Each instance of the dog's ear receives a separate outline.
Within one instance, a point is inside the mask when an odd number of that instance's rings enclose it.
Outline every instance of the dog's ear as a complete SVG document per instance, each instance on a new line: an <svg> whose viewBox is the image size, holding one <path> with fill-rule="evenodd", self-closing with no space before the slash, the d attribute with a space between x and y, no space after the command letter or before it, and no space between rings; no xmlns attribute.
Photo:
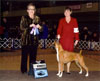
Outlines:
<svg viewBox="0 0 100 81"><path fill-rule="evenodd" d="M59 40L55 41L58 43L59 43Z"/></svg>
<svg viewBox="0 0 100 81"><path fill-rule="evenodd" d="M57 37L55 41L57 43L59 43L59 39Z"/></svg>
<svg viewBox="0 0 100 81"><path fill-rule="evenodd" d="M58 43L55 41L54 40L53 45L56 45Z"/></svg>
<svg viewBox="0 0 100 81"><path fill-rule="evenodd" d="M54 40L53 44L55 45L56 42Z"/></svg>

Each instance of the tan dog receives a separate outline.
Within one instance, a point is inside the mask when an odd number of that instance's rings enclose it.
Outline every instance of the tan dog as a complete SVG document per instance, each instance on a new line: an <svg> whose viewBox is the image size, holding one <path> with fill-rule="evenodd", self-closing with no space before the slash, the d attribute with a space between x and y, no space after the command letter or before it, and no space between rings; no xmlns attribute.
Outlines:
<svg viewBox="0 0 100 81"><path fill-rule="evenodd" d="M57 53L57 61L58 61L58 74L57 74L59 77L62 77L63 74L63 71L64 71L64 63L69 63L69 62L75 61L78 67L80 68L80 71L79 74L82 74L82 69L81 66L86 70L86 75L85 75L87 77L90 74L88 73L88 68L86 67L85 63L84 63L83 56L81 54L82 51L80 51L80 53L69 52L64 50L64 51L60 43L57 42L55 42L55 48ZM80 65L82 65L80 66Z"/></svg>

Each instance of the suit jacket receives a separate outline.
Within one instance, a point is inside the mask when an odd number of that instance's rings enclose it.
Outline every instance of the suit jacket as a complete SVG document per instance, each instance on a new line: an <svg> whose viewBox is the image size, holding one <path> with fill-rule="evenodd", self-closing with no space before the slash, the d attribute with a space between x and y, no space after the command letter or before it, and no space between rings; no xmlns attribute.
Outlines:
<svg viewBox="0 0 100 81"><path fill-rule="evenodd" d="M22 16L20 24L20 29L22 33L21 36L22 45L38 45L38 41L39 37L38 35L30 34L30 31L33 29L28 26L31 26L29 25L33 23L34 24L40 24L40 18L37 16L36 15L34 19L29 18L29 16ZM42 32L43 28L41 26L41 29L37 29L40 31L38 32Z"/></svg>
<svg viewBox="0 0 100 81"><path fill-rule="evenodd" d="M71 17L71 21L68 23L66 22L65 17L61 19L60 19L57 31L57 35L58 33L61 37L60 40L60 42L64 50L71 51L75 50L74 49L74 40L79 40L79 36L78 25L76 18ZM77 29L77 31L74 30Z"/></svg>

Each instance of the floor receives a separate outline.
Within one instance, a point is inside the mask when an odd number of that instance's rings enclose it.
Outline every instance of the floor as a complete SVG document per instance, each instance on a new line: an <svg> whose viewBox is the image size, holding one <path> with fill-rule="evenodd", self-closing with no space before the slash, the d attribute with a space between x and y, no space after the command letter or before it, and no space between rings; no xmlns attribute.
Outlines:
<svg viewBox="0 0 100 81"><path fill-rule="evenodd" d="M79 76L78 72L74 71L70 73L72 74L66 74L65 72L61 78L60 78L57 76L56 75L57 72L55 71L49 71L48 73L48 77L35 79L33 76L29 76L26 74L21 74L20 71L0 71L0 81L100 81L100 71L90 71L89 74L90 74L89 77L85 77L84 74L86 73L84 73L80 75Z"/></svg>
<svg viewBox="0 0 100 81"><path fill-rule="evenodd" d="M0 70L20 70L21 55L21 50L14 50L16 51L8 52L4 52L0 53ZM41 59L45 60L45 61L47 65L47 69L50 71L57 71L57 64L56 57L56 53L54 49L39 49L38 51L37 60L43 60ZM100 57L100 53L99 52L87 51L83 51L83 53L82 53L84 57L85 62L90 71L100 71L100 59L99 61ZM71 67L71 71L76 71L80 69L74 64L76 63L72 62ZM66 69L66 64L65 66L65 71Z"/></svg>
<svg viewBox="0 0 100 81"><path fill-rule="evenodd" d="M76 63L72 62L70 70L71 70L71 74L66 74L66 64L65 67L65 71L62 78L58 78L60 77L56 76L57 70L58 66L57 68L56 53L54 49L38 49L37 61L38 60L43 60L41 59L45 60L46 64L47 64L48 76L48 77L37 79L36 80L33 76L29 76L26 74L21 74L20 70L21 54L21 50L17 50L4 52L0 52L0 81L34 81L32 80L37 81L37 80L40 81L80 81L81 78L81 81L99 81L100 79L100 51L83 51L82 53L84 57L85 62L87 66L89 69L89 77L87 78L83 75L85 75L85 70L82 75L80 75L78 74L79 68L74 64Z"/></svg>

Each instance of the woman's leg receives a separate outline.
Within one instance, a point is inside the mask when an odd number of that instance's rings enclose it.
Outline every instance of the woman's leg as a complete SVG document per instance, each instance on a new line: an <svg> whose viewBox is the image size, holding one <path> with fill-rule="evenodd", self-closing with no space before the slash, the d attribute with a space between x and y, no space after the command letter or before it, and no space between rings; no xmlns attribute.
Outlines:
<svg viewBox="0 0 100 81"><path fill-rule="evenodd" d="M22 46L22 50L21 61L21 72L23 73L27 72L27 61L28 51L27 47L28 49L28 46Z"/></svg>
<svg viewBox="0 0 100 81"><path fill-rule="evenodd" d="M30 49L29 60L29 70L28 75L34 75L33 70L33 64L35 63L37 54L37 46L30 46L29 49Z"/></svg>
<svg viewBox="0 0 100 81"><path fill-rule="evenodd" d="M30 46L30 53L29 57L30 59L30 63L35 63L37 54L37 46Z"/></svg>

